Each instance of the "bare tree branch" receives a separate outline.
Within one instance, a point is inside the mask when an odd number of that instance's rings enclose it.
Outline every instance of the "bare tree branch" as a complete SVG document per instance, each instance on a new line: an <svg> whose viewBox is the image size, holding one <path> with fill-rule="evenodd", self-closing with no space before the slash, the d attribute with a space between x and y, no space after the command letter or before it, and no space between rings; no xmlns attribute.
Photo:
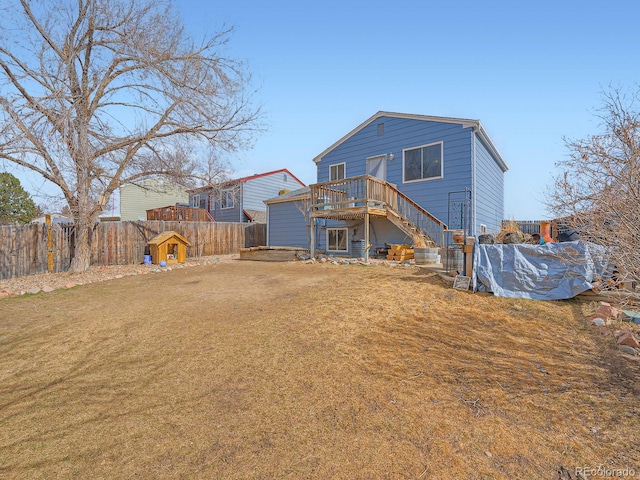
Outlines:
<svg viewBox="0 0 640 480"><path fill-rule="evenodd" d="M557 216L565 218L568 225L580 233L581 237L609 247L613 263L619 272L619 280L640 281L640 113L635 109L640 96L640 90L628 94L619 89L612 88L603 93L604 104L597 114L601 121L602 132L581 140L565 140L570 156L558 163L562 172L555 180L555 187L549 198L548 205Z"/></svg>
<svg viewBox="0 0 640 480"><path fill-rule="evenodd" d="M31 170L59 187L74 215L79 238L72 270L83 270L89 267L88 233L112 193L125 183L155 174L178 179L184 183L207 177L207 150L230 151L249 146L255 133L262 129L260 108L252 104L251 92L246 92L251 80L243 65L221 53L233 30L226 28L197 45L187 34L170 0L61 0L54 4L44 0L7 0L6 8L19 13L0 17L0 158ZM187 159L175 146L189 142L193 156Z"/></svg>

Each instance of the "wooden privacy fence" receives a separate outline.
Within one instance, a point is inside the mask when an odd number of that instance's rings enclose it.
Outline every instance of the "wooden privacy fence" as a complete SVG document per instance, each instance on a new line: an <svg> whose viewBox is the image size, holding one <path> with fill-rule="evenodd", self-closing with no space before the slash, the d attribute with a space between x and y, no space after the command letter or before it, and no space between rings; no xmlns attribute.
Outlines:
<svg viewBox="0 0 640 480"><path fill-rule="evenodd" d="M515 222L522 233L531 235L535 233L540 233L541 231L540 223L545 220L502 220L502 226L503 228L509 224ZM551 236L554 237L556 236L557 226L557 221L550 221L551 227Z"/></svg>
<svg viewBox="0 0 640 480"><path fill-rule="evenodd" d="M184 236L192 244L187 250L187 257L195 257L238 253L240 248L265 245L266 239L266 224L153 221L140 221L136 222L105 222L97 224L92 238L91 251L91 265L118 265L142 263L147 242L163 231L172 230ZM23 226L0 226L0 279L47 272L49 255L51 254L53 272L63 272L68 270L74 253L75 229L74 225L62 225L30 224ZM49 227L51 230L51 242L48 248Z"/></svg>

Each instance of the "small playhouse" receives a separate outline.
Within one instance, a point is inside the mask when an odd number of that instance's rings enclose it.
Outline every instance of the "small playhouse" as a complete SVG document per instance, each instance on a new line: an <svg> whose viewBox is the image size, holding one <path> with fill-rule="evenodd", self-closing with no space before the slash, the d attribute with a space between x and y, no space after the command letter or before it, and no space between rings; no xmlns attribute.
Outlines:
<svg viewBox="0 0 640 480"><path fill-rule="evenodd" d="M158 264L163 260L168 264L182 263L186 261L187 255L187 247L191 245L183 236L173 231L165 231L155 237L148 242L149 250L152 264Z"/></svg>

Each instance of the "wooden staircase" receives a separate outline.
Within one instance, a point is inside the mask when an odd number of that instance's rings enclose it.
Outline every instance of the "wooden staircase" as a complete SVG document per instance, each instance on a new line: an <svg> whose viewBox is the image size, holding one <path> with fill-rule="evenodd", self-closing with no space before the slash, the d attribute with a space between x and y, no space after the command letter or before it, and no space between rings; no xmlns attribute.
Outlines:
<svg viewBox="0 0 640 480"><path fill-rule="evenodd" d="M436 242L428 236L419 228L409 220L404 217L396 211L390 208L387 208L387 219L408 236L412 239L414 246L420 248L428 248L437 246Z"/></svg>
<svg viewBox="0 0 640 480"><path fill-rule="evenodd" d="M446 225L408 197L398 190L396 186L378 178L368 175L353 177L314 185L310 185L311 200L310 198L311 217L347 219L356 215L367 214L377 216L384 216L398 228L410 237L417 248L441 246Z"/></svg>

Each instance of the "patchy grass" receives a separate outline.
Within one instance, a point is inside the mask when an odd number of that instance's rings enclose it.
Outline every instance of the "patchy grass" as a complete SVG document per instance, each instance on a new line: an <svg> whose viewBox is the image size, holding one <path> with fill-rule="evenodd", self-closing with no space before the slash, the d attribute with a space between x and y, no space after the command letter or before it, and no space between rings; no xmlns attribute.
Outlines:
<svg viewBox="0 0 640 480"><path fill-rule="evenodd" d="M572 302L547 302L497 298L455 290L421 269L239 262L122 279L44 294L0 300L0 478L148 478L541 479L556 479L561 465L573 473L576 467L633 468L640 475L639 364L621 357L612 341L581 322L583 305Z"/></svg>

